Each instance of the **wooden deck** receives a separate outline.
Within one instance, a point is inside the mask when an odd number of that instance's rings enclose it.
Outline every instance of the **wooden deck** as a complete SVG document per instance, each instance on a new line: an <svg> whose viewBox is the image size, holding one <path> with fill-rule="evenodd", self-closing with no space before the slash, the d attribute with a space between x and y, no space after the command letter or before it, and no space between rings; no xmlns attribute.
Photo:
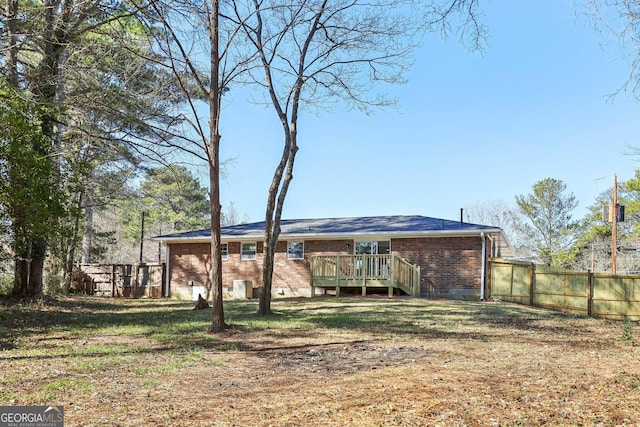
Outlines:
<svg viewBox="0 0 640 427"><path fill-rule="evenodd" d="M420 267L416 266L397 256L391 255L324 255L312 256L310 261L311 269L311 277L312 295L315 295L315 288L336 289L336 295L340 294L341 288L362 288L362 294L366 296L367 288L387 288L389 296L392 296L395 289L399 289L408 295L415 296L420 296Z"/></svg>

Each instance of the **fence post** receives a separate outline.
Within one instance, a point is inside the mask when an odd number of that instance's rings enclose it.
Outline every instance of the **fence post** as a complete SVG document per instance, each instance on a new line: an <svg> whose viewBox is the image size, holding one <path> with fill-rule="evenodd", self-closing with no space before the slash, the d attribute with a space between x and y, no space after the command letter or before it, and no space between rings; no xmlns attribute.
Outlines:
<svg viewBox="0 0 640 427"><path fill-rule="evenodd" d="M587 314L590 318L592 315L593 293L593 273L589 269L587 272Z"/></svg>
<svg viewBox="0 0 640 427"><path fill-rule="evenodd" d="M112 264L111 267L111 279L112 291L112 295L110 296L115 297L116 295L116 276L115 271L116 273L116 268L115 264Z"/></svg>
<svg viewBox="0 0 640 427"><path fill-rule="evenodd" d="M510 300L513 296L513 291L514 271L514 266L512 263L510 266L510 271L509 280L510 278L509 287L509 292L508 296Z"/></svg>
<svg viewBox="0 0 640 427"><path fill-rule="evenodd" d="M532 306L534 305L535 279L535 264L533 263L532 262L529 271L529 305Z"/></svg>
<svg viewBox="0 0 640 427"><path fill-rule="evenodd" d="M492 292L493 270L493 264L492 259L494 258L488 258L488 267L486 271L485 284L485 292L484 296L485 300L490 300L492 297Z"/></svg>
<svg viewBox="0 0 640 427"><path fill-rule="evenodd" d="M133 281L132 288L132 298L135 299L137 298L137 292L138 280L139 268L140 264L135 264L133 268L135 273L132 272L132 277Z"/></svg>
<svg viewBox="0 0 640 427"><path fill-rule="evenodd" d="M392 252L390 255L388 267L388 272L389 278L391 282L394 287L396 286L396 275L395 260L395 256Z"/></svg>

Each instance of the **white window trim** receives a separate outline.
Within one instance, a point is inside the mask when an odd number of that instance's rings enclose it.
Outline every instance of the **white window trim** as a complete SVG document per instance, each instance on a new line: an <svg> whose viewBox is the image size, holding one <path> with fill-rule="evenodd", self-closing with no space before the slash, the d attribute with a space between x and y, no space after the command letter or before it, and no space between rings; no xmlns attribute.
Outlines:
<svg viewBox="0 0 640 427"><path fill-rule="evenodd" d="M224 260L228 260L228 243L221 243L221 259ZM226 249L226 254L225 251L222 251L222 247L225 246L227 250Z"/></svg>
<svg viewBox="0 0 640 427"><path fill-rule="evenodd" d="M292 260L303 260L304 258L305 253L304 250L304 241L288 241L287 244L287 259ZM302 256L300 257L291 257L290 255L289 248L289 244L292 243L298 243L302 244Z"/></svg>
<svg viewBox="0 0 640 427"><path fill-rule="evenodd" d="M257 242L242 242L240 246L240 256L241 260L256 260L257 256ZM252 257L244 255L243 252L243 246L246 245L253 245L255 248L255 252L254 252Z"/></svg>

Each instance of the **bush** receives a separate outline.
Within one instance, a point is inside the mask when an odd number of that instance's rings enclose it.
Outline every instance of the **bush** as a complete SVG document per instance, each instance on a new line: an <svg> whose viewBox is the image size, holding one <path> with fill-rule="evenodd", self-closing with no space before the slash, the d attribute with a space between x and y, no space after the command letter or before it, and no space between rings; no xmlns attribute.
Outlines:
<svg viewBox="0 0 640 427"><path fill-rule="evenodd" d="M69 293L68 292L64 285L62 276L58 274L48 274L47 280L44 284L43 294L49 296L53 297L61 295L65 295Z"/></svg>
<svg viewBox="0 0 640 427"><path fill-rule="evenodd" d="M5 273L0 273L0 296L7 296L11 295L13 288L13 276Z"/></svg>

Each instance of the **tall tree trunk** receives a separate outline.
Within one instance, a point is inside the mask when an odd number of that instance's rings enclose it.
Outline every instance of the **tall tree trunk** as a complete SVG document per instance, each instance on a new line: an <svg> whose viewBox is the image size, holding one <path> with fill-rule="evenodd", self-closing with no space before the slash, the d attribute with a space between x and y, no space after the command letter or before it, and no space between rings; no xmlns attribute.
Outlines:
<svg viewBox="0 0 640 427"><path fill-rule="evenodd" d="M277 237L280 231L280 222L276 218L278 195L289 157L291 140L286 118L283 124L285 131L285 148L279 163L276 169L269 189L265 215L265 232L263 254L263 266L262 291L260 295L259 305L257 314L260 316L266 316L271 314L271 296L275 249L277 242Z"/></svg>
<svg viewBox="0 0 640 427"><path fill-rule="evenodd" d="M77 194L77 206L78 210L74 213L74 223L72 235L67 246L66 255L63 268L63 279L62 286L65 294L69 294L75 258L76 246L80 230L80 210L84 202L84 198L82 193ZM84 248L84 240L83 242L83 250Z"/></svg>
<svg viewBox="0 0 640 427"><path fill-rule="evenodd" d="M34 94L41 103L51 105L55 104L59 80L59 66L60 56L64 49L64 30L56 31L55 25L56 17L60 4L58 0L46 0L44 6L44 14L45 18L43 56L38 74L36 78ZM32 297L39 295L43 290L44 267L48 244L47 235L32 236L31 264L29 270L29 279L27 291L27 296ZM47 139L55 143L57 118L53 112L46 112L40 117L42 133ZM48 177L50 185L42 190L48 194L40 197L41 203L51 203L51 192L55 192L58 184L54 179L53 162ZM35 149L48 158L54 153L39 141ZM54 225L53 212L50 212L49 224Z"/></svg>
<svg viewBox="0 0 640 427"><path fill-rule="evenodd" d="M263 253L264 257L263 262L263 282L262 291L260 295L258 313L259 316L266 316L271 314L271 299L272 283L274 260L274 251L271 250L268 241L269 238L265 238Z"/></svg>
<svg viewBox="0 0 640 427"><path fill-rule="evenodd" d="M287 144L280 162L275 172L269 192L265 222L265 237L263 253L264 254L263 267L263 287L259 303L258 315L263 316L271 315L271 296L273 275L275 258L275 253L281 229L280 224L285 201L289 186L293 178L293 170L296 156L298 149L297 142L296 125L294 121L290 126L285 126Z"/></svg>
<svg viewBox="0 0 640 427"><path fill-rule="evenodd" d="M19 4L18 0L8 0L6 4L6 24L7 38L9 45L7 56L7 71L9 84L15 89L19 88L18 72L17 67L18 51L17 22L17 17L19 9ZM26 252L16 250L14 270L14 284L12 294L15 297L23 297L26 293L27 288L29 271L28 256ZM14 233L14 239L19 239L15 231L19 229L19 225L14 221L13 227ZM14 247L17 247L15 240Z"/></svg>
<svg viewBox="0 0 640 427"><path fill-rule="evenodd" d="M220 63L219 54L219 0L211 0L212 9L210 18L211 68L211 78L209 96L210 112L210 133L208 153L210 180L211 233L211 278L213 311L211 331L215 333L224 331L226 327L224 320L224 315L222 293L222 269L220 235L221 206L220 201L220 167L219 156L221 136L219 130L221 95L219 76Z"/></svg>
<svg viewBox="0 0 640 427"><path fill-rule="evenodd" d="M271 63L265 52L262 35L263 25L259 2L254 0L257 22L254 42L259 54L265 74L266 85L273 105L281 122L284 131L285 145L281 159L276 169L269 191L265 223L265 241L263 271L263 288L258 311L258 315L269 315L271 311L270 304L276 245L281 231L280 224L285 201L289 186L293 178L293 169L298 148L297 143L297 121L301 95L304 82L304 73L307 54L315 33L319 27L319 23L328 0L324 0L314 18L312 27L304 42L298 59L296 80L291 92L283 106L278 97L273 78ZM287 111L290 106L290 113L290 122Z"/></svg>
<svg viewBox="0 0 640 427"><path fill-rule="evenodd" d="M8 44L9 44L7 56L8 80L10 85L15 88L18 88L18 73L17 66L18 48L17 25L17 18L19 7L18 0L8 0L6 4L6 9L5 13L6 19L6 27Z"/></svg>
<svg viewBox="0 0 640 427"><path fill-rule="evenodd" d="M46 251L47 246L43 239L38 239L33 243L32 252L32 257L29 270L29 278L26 297L36 297L41 295L43 289L44 267Z"/></svg>
<svg viewBox="0 0 640 427"><path fill-rule="evenodd" d="M93 177L91 177L87 182L85 186L85 196L82 205L84 208L84 216L86 228L82 241L82 262L87 264L92 262L93 242L94 235L93 206L93 188L90 182L92 181Z"/></svg>
<svg viewBox="0 0 640 427"><path fill-rule="evenodd" d="M29 263L26 257L17 257L15 261L14 274L14 285L12 295L17 298L22 298L26 295L27 291L29 272Z"/></svg>
<svg viewBox="0 0 640 427"><path fill-rule="evenodd" d="M221 207L219 201L219 175L216 167L212 167L210 175L211 222L211 288L213 313L211 331L215 333L225 330L226 326L224 319L223 300L221 247L220 228L220 219Z"/></svg>

